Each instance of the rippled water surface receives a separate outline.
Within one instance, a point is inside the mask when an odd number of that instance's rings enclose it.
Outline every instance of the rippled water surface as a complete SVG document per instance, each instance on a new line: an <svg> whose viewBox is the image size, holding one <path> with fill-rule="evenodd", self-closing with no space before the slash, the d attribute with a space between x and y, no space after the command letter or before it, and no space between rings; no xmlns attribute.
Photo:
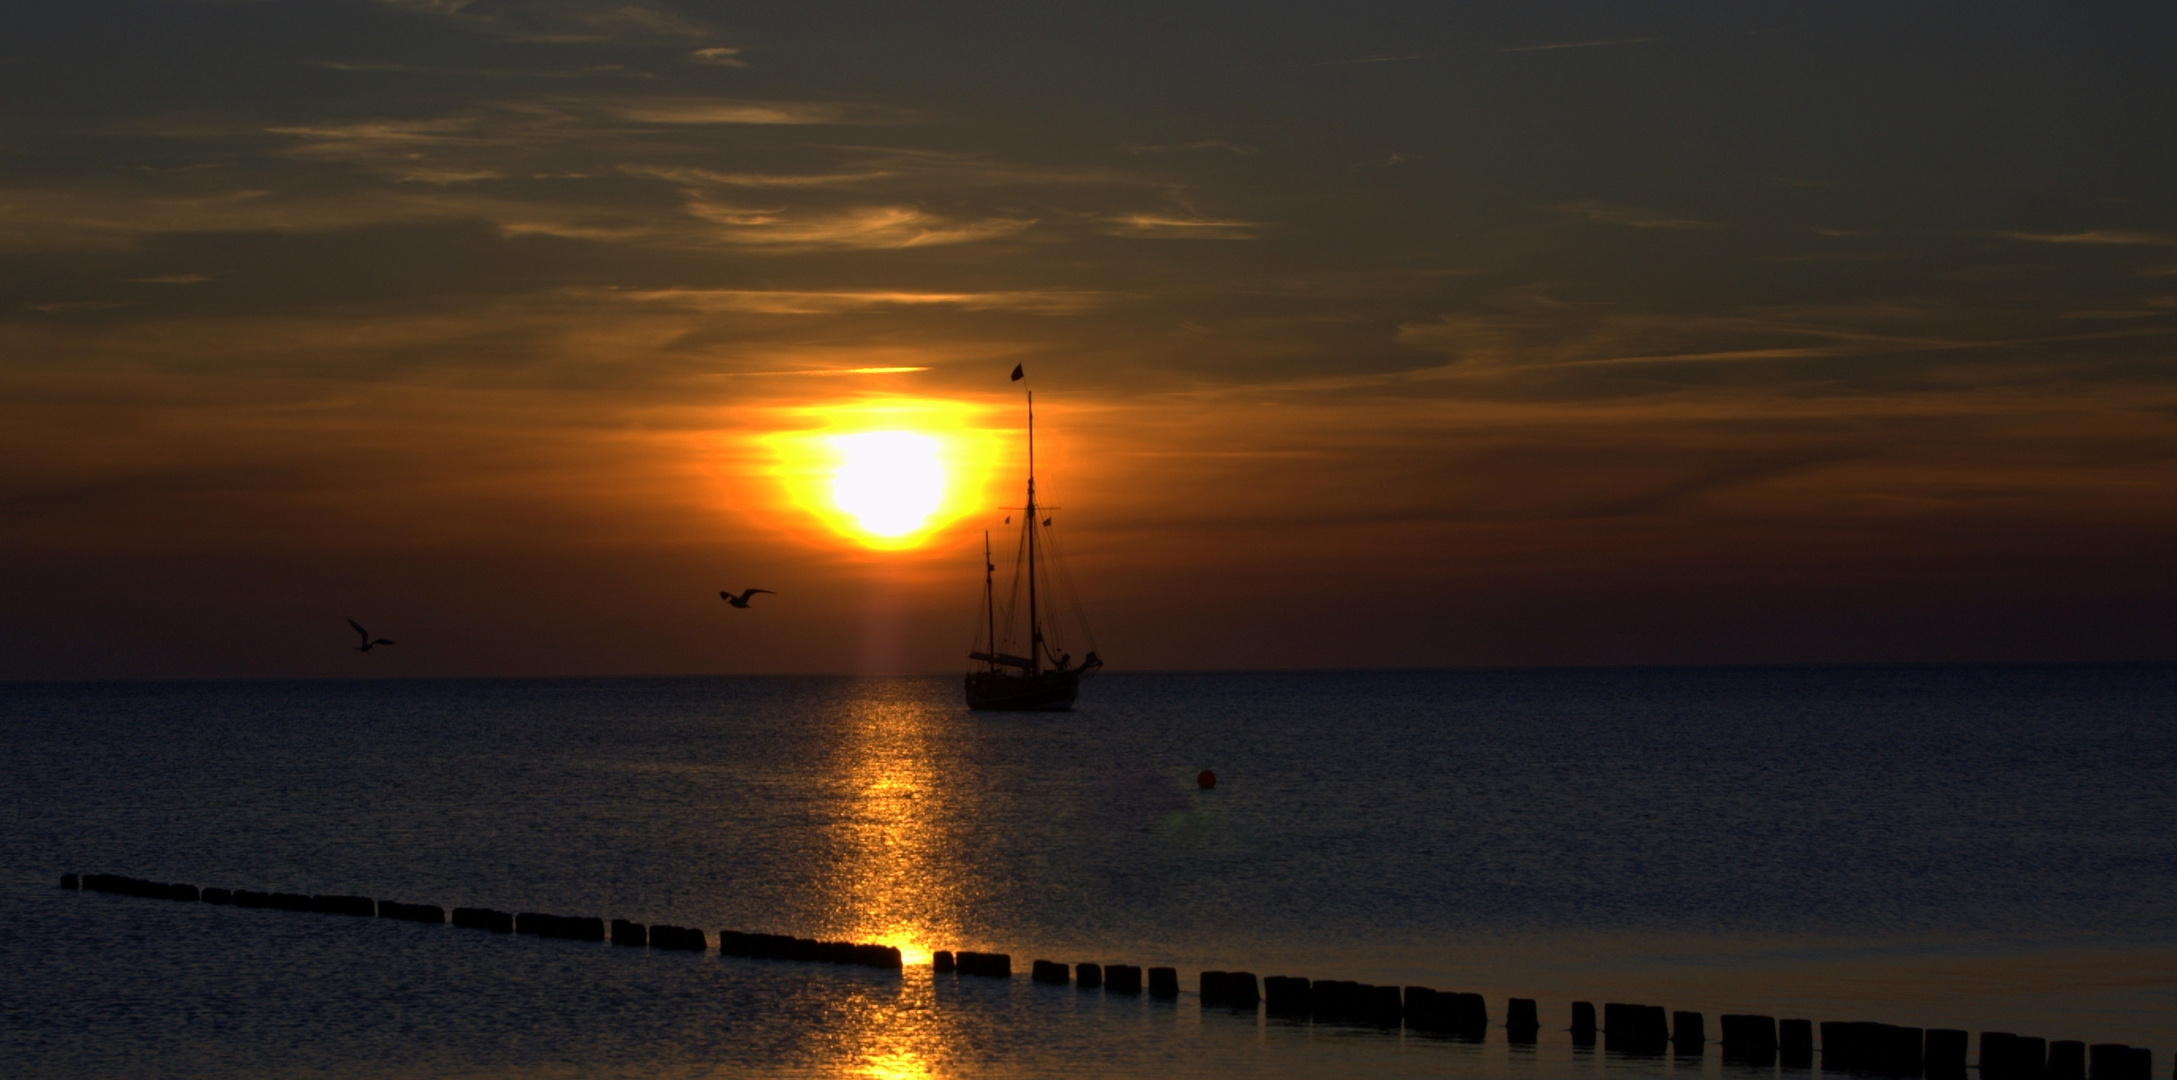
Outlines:
<svg viewBox="0 0 2177 1080"><path fill-rule="evenodd" d="M10 1076L136 1076L1287 1075L1772 1076L1703 1059L1623 1059L1574 1050L1561 1030L1573 999L1984 1029L2152 1046L2167 1070L2177 1025L2177 669L2134 667L1112 675L1095 680L1072 715L967 714L955 680L819 678L0 686L0 1071ZM1483 991L1499 1023L1507 995L1539 998L1546 1030L1535 1049L1260 1019L1200 1005L929 974L933 948L987 948L1029 958L1177 965L1190 992L1197 971L1225 968ZM67 871L892 942L911 960L905 976L492 935L390 922L65 893L53 885Z"/></svg>

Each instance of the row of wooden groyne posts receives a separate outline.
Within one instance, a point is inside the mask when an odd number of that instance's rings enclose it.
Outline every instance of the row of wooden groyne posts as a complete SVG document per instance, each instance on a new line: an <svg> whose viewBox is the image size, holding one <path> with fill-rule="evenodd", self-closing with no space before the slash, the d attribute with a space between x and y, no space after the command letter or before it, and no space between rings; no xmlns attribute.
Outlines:
<svg viewBox="0 0 2177 1080"><path fill-rule="evenodd" d="M384 918L497 932L695 952L707 951L710 943L702 929L482 908L444 908L346 895L312 895L170 884L108 874L66 875L60 880L63 889L242 907ZM1382 1027L1479 1042L1492 1025L1483 995L1426 988L1204 970L1197 989L1202 1004L1271 1018ZM1821 1022L1819 1026L1821 1071L1910 1080L1964 1080L1968 1070L1968 1031L1862 1022ZM2148 1048L2029 1037L1993 1031L1980 1033L1979 1080L2152 1080L2152 1054ZM1632 1055L1701 1057L1709 1041L1703 1014L1638 1004L1604 1004L1600 1018L1591 1002L1574 1002L1570 1030L1573 1043ZM1810 1070L1817 1059L1814 1022L1746 1014L1719 1017L1720 1048L1726 1062ZM721 956L845 964L899 972L904 965L897 947L720 930L716 938ZM1116 994L1143 994L1152 998L1177 999L1181 992L1176 968L1034 960L1032 981ZM943 950L933 953L934 973L1011 979L1010 954ZM1535 999L1510 998L1503 1027L1511 1044L1536 1044L1541 1028Z"/></svg>

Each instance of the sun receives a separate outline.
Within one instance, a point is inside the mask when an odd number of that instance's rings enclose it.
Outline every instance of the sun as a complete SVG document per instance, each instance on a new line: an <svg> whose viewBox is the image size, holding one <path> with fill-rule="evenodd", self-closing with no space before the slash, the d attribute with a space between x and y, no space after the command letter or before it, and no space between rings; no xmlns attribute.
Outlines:
<svg viewBox="0 0 2177 1080"><path fill-rule="evenodd" d="M833 506L855 520L863 530L877 537L896 538L918 531L943 504L947 485L939 440L933 436L906 431L879 431L831 437L829 441L840 457L831 487Z"/></svg>
<svg viewBox="0 0 2177 1080"><path fill-rule="evenodd" d="M866 548L893 552L922 546L948 524L988 506L987 490L999 439L979 422L982 412L967 404L933 399L884 397L808 406L782 411L779 429L760 437L773 457L772 471L790 504L840 536Z"/></svg>

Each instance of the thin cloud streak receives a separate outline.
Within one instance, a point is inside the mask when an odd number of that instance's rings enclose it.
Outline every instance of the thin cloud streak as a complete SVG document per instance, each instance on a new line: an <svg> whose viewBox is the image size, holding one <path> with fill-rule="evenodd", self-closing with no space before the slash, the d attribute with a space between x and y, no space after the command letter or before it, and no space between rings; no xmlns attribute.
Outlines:
<svg viewBox="0 0 2177 1080"><path fill-rule="evenodd" d="M805 174L728 173L688 166L622 165L618 170L627 175L669 181L673 183L758 188L822 188L856 186L893 176L892 172L883 170L847 173Z"/></svg>
<svg viewBox="0 0 2177 1080"><path fill-rule="evenodd" d="M969 222L950 219L909 206L871 206L805 214L780 209L736 207L694 199L684 205L690 215L716 226L707 236L726 245L785 250L828 248L867 249L895 249L957 245L1013 235L1036 223L1034 219L989 218Z"/></svg>
<svg viewBox="0 0 2177 1080"><path fill-rule="evenodd" d="M883 309L945 307L966 311L1008 310L1044 314L1071 314L1104 304L1106 294L1070 291L927 292L887 290L824 290L820 291L695 289L626 290L608 294L639 303L668 304L703 310L785 315L835 314Z"/></svg>
<svg viewBox="0 0 2177 1080"><path fill-rule="evenodd" d="M1518 53L1593 48L1650 43L1658 39L1650 37L1588 40L1499 48L1498 53Z"/></svg>
<svg viewBox="0 0 2177 1080"><path fill-rule="evenodd" d="M737 125L758 126L884 125L911 123L922 118L919 113L907 109L846 103L812 102L788 102L698 98L652 98L627 100L603 105L605 112L634 123L699 126Z"/></svg>
<svg viewBox="0 0 2177 1080"><path fill-rule="evenodd" d="M688 59L692 62L716 66L743 67L748 65L738 57L740 52L738 48L717 46L698 49L688 53Z"/></svg>
<svg viewBox="0 0 2177 1080"><path fill-rule="evenodd" d="M1683 230L1719 230L1728 227L1720 223L1696 219L1672 217L1640 208L1612 206L1591 199L1545 207L1586 221L1644 229Z"/></svg>
<svg viewBox="0 0 2177 1080"><path fill-rule="evenodd" d="M1223 240L1240 241L1256 239L1262 223L1242 220L1216 219L1153 213L1116 214L1108 220L1108 230L1112 235L1136 238L1194 240Z"/></svg>
<svg viewBox="0 0 2177 1080"><path fill-rule="evenodd" d="M2064 245L2177 247L2177 234L2172 234L2119 230L2088 230L2068 233L2000 232L1993 235L2007 239L2029 242Z"/></svg>

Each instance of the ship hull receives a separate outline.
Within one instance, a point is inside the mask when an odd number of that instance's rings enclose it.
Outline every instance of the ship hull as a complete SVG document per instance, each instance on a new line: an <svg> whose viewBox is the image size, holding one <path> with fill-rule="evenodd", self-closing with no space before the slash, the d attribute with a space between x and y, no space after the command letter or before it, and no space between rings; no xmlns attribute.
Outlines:
<svg viewBox="0 0 2177 1080"><path fill-rule="evenodd" d="M1004 672L970 672L965 679L966 702L970 709L985 711L1070 711L1077 696L1080 678L1079 672L1071 671L1016 675Z"/></svg>

